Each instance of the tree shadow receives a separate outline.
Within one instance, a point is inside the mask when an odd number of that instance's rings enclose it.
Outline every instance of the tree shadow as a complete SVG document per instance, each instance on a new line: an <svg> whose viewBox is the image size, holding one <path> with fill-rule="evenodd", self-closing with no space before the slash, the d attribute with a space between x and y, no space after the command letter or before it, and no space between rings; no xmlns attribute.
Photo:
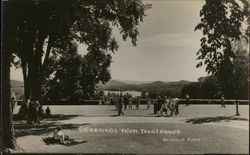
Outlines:
<svg viewBox="0 0 250 155"><path fill-rule="evenodd" d="M115 115L107 115L110 117L119 117L119 115L117 114L113 114Z"/></svg>
<svg viewBox="0 0 250 155"><path fill-rule="evenodd" d="M83 115L71 115L57 114L52 114L49 116L47 116L43 118L43 120L54 121L63 120L67 120L71 119L75 117L81 116L85 116ZM24 119L20 119L17 115L18 114L14 114L13 116L13 120L16 121L20 121Z"/></svg>
<svg viewBox="0 0 250 155"><path fill-rule="evenodd" d="M42 121L41 124L37 125L28 125L27 126L26 121L18 121L14 122L15 135L17 138L20 137L30 135L44 135L48 134L52 132L56 129L57 126L61 126L63 130L67 129L72 130L80 128L78 127L80 126L87 125L90 123L80 124L73 124L71 123L67 124L63 124L56 121L67 120L78 116L80 115L63 115L60 114L56 115L51 116L53 117L47 118L47 121Z"/></svg>
<svg viewBox="0 0 250 155"><path fill-rule="evenodd" d="M60 142L55 142L53 138L54 137L47 137L43 138L43 140L44 141L46 145L55 145L53 144L67 146L72 146L85 143L88 142L84 140L80 140L70 139L66 141L68 142L64 144L58 143Z"/></svg>
<svg viewBox="0 0 250 155"><path fill-rule="evenodd" d="M153 116L156 117L164 117L164 115L156 114L158 115Z"/></svg>
<svg viewBox="0 0 250 155"><path fill-rule="evenodd" d="M43 123L42 125L32 126L31 126L24 124L17 124L13 127L15 127L15 135L17 138L20 137L30 135L44 135L48 134L52 132L56 129L57 126L61 126L63 130L68 130L66 129L72 130L77 129L80 127L78 126L88 125L88 123L82 124L68 124L50 123Z"/></svg>
<svg viewBox="0 0 250 155"><path fill-rule="evenodd" d="M72 139L68 140L71 142L67 144L62 144L65 146L72 146L85 143L88 141L83 141L85 140L81 141Z"/></svg>
<svg viewBox="0 0 250 155"><path fill-rule="evenodd" d="M206 117L194 118L188 119L184 122L187 123L198 124L209 123L213 122L220 123L218 122L224 121L229 122L233 120L243 121L247 121L249 120L245 118L241 118L233 116L220 116L216 117Z"/></svg>
<svg viewBox="0 0 250 155"><path fill-rule="evenodd" d="M48 117L45 118L45 120L50 121L67 120L72 119L72 118L80 116L85 116L83 115L69 115L59 114L55 114L53 115L52 115Z"/></svg>

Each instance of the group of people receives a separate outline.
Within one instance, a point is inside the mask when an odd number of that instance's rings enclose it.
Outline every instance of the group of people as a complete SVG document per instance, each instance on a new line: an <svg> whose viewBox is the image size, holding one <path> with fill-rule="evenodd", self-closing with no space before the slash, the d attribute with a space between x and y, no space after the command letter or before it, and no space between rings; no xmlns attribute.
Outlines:
<svg viewBox="0 0 250 155"><path fill-rule="evenodd" d="M149 97L145 99L146 103L147 109L150 109L151 104L155 105L154 106L154 114L160 114L163 116L164 112L167 116L169 111L170 112L169 116L172 116L173 114L178 115L179 113L179 108L178 104L179 100L177 97L171 96L169 97L159 97L155 100L151 100ZM140 106L142 99L139 97L131 97L130 95L124 94L126 95L121 95L117 97L111 97L111 105L115 105L115 110L119 111L118 112L118 116L123 115L124 115L124 111L122 110L126 110L128 106L128 109L132 109L134 104L137 110L138 110Z"/></svg>
<svg viewBox="0 0 250 155"><path fill-rule="evenodd" d="M124 115L123 109L124 110L126 110L128 106L128 109L132 109L134 104L136 107L136 109L139 109L140 101L139 97L134 98L130 95L128 94L124 94L126 95L115 96L110 98L110 101L111 105L115 105L115 110L119 111L118 112L118 115Z"/></svg>
<svg viewBox="0 0 250 155"><path fill-rule="evenodd" d="M23 102L19 110L18 114L18 118L22 119L26 119L27 120L27 124L33 124L33 122L36 123L40 124L40 119L41 121L44 117L45 116L49 116L51 113L50 109L48 106L44 113L44 111L43 106L39 103L40 102L36 100L30 101L32 100L28 99L27 100Z"/></svg>
<svg viewBox="0 0 250 155"><path fill-rule="evenodd" d="M164 114L164 113L168 116L172 116L173 114L178 115L179 113L179 106L178 104L179 100L178 98L173 96L167 97L168 96L162 97L159 96L155 102L154 103L154 114L160 114L162 117ZM170 112L169 114L167 113Z"/></svg>

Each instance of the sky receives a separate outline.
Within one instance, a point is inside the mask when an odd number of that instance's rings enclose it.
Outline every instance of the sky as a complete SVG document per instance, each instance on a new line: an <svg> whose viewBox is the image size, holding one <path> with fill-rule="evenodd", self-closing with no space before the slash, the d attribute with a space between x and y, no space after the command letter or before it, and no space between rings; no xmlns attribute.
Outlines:
<svg viewBox="0 0 250 155"><path fill-rule="evenodd" d="M119 44L119 48L113 56L113 62L111 65L111 75L112 79L142 81L177 81L182 80L195 81L202 76L207 76L207 74L204 67L196 68L197 61L196 58L196 53L200 46L201 31L194 31L195 26L199 23L200 19L199 14L204 2L201 0L144 0L145 3L152 3L152 8L146 11L147 16L144 19L143 23L140 24L139 29L140 34L138 38L137 46L133 46L129 39L127 41L123 41L118 31L114 29L113 34L116 38ZM11 72L11 78L17 80L22 80L22 74L20 69L16 70L12 67ZM81 44L78 49L80 54L86 54L86 48Z"/></svg>

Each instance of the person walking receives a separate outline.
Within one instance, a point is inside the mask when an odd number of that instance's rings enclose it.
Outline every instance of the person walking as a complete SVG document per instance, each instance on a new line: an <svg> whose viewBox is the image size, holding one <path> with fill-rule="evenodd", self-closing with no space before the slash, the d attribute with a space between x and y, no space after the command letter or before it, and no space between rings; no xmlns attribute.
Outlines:
<svg viewBox="0 0 250 155"><path fill-rule="evenodd" d="M159 100L161 100L160 96L158 96L156 102L155 100L154 109L154 114L158 114L160 110L161 105L161 101Z"/></svg>
<svg viewBox="0 0 250 155"><path fill-rule="evenodd" d="M129 97L129 102L128 100L129 104L129 109L132 109L132 97Z"/></svg>
<svg viewBox="0 0 250 155"><path fill-rule="evenodd" d="M138 110L139 109L140 101L139 97L137 95L136 104L136 109Z"/></svg>
<svg viewBox="0 0 250 155"><path fill-rule="evenodd" d="M27 124L30 124L31 126L34 117L33 114L33 110L32 112L33 108L33 101L30 101L28 98L27 103L28 107L28 111Z"/></svg>
<svg viewBox="0 0 250 155"><path fill-rule="evenodd" d="M118 97L116 95L114 98L115 109L117 112L118 108Z"/></svg>
<svg viewBox="0 0 250 155"><path fill-rule="evenodd" d="M157 99L154 99L152 105L153 103L153 110L154 114L157 114Z"/></svg>
<svg viewBox="0 0 250 155"><path fill-rule="evenodd" d="M161 116L163 116L163 112L164 112L166 108L165 109L164 98L163 96L160 100L160 112Z"/></svg>
<svg viewBox="0 0 250 155"><path fill-rule="evenodd" d="M222 94L221 99L221 108L225 108L225 99L224 94Z"/></svg>
<svg viewBox="0 0 250 155"><path fill-rule="evenodd" d="M146 102L147 106L147 109L149 109L151 104L150 99L151 98L147 98Z"/></svg>
<svg viewBox="0 0 250 155"><path fill-rule="evenodd" d="M33 109L34 123L36 123L40 124L39 113L39 105L40 107L39 101L34 101L33 104Z"/></svg>
<svg viewBox="0 0 250 155"><path fill-rule="evenodd" d="M189 106L189 99L190 97L187 92L186 97L186 106Z"/></svg>
<svg viewBox="0 0 250 155"><path fill-rule="evenodd" d="M44 110L41 104L40 106L39 104L38 113L39 120L42 120L44 118L45 112L44 114Z"/></svg>
<svg viewBox="0 0 250 155"><path fill-rule="evenodd" d="M24 120L22 119L26 120L28 116L29 111L27 103L27 100L23 100L23 103L22 101L21 106L19 110L17 115L19 119Z"/></svg>
<svg viewBox="0 0 250 155"><path fill-rule="evenodd" d="M171 111L170 116L174 115L172 114L177 112L175 112L175 99L176 98L172 97L170 99L170 107Z"/></svg>
<svg viewBox="0 0 250 155"><path fill-rule="evenodd" d="M128 95L125 95L124 98L124 110L128 109L127 108L128 102Z"/></svg>
<svg viewBox="0 0 250 155"><path fill-rule="evenodd" d="M175 115L178 115L179 113L179 98L176 97L175 100L175 113L176 111Z"/></svg>
<svg viewBox="0 0 250 155"><path fill-rule="evenodd" d="M15 98L13 96L11 99L11 103L12 113L15 107Z"/></svg>
<svg viewBox="0 0 250 155"><path fill-rule="evenodd" d="M118 100L118 116L122 115L120 114L124 115L123 110L123 103L124 101L122 96L120 96Z"/></svg>
<svg viewBox="0 0 250 155"><path fill-rule="evenodd" d="M164 104L165 108L164 111L167 116L168 116L168 110L172 111L171 110L170 105L170 101L169 97L166 96L164 100Z"/></svg>

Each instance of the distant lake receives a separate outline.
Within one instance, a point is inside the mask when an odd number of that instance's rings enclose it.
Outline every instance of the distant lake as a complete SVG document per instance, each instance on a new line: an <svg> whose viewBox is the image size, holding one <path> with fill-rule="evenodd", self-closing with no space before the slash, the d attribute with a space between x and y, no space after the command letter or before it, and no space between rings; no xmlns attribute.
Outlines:
<svg viewBox="0 0 250 155"><path fill-rule="evenodd" d="M141 96L141 92L139 91L132 90L128 90L126 91L122 91L122 93L123 95L127 93L132 95L132 97ZM111 94L113 93L118 94L120 94L120 91L110 91L104 90L104 94L107 95L109 91Z"/></svg>

